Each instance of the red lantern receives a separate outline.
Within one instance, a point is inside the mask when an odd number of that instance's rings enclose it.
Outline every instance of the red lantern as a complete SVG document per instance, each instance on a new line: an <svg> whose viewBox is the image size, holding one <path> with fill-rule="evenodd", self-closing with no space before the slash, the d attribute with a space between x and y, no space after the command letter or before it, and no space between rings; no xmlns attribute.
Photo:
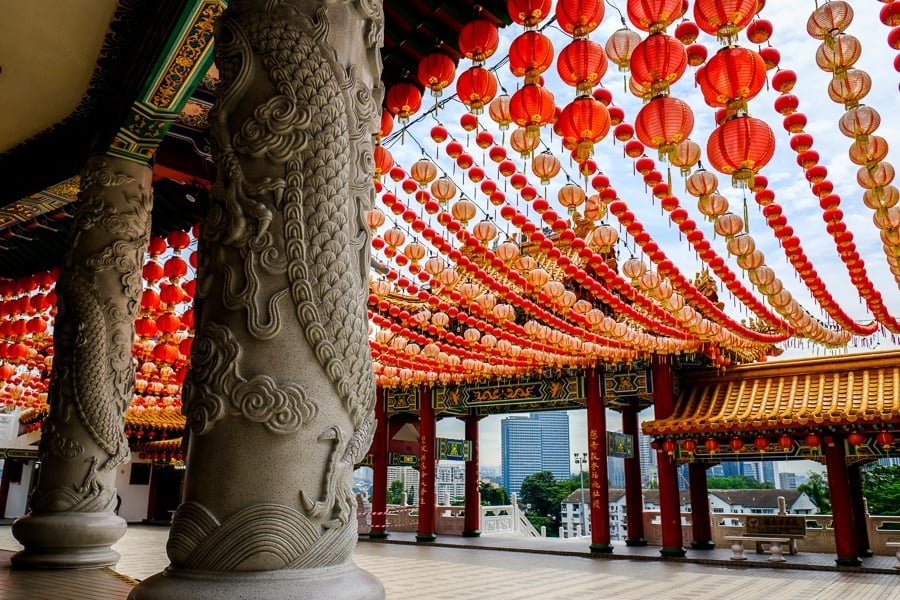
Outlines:
<svg viewBox="0 0 900 600"><path fill-rule="evenodd" d="M792 437L786 434L779 437L779 445L785 450L791 450L794 445L794 441Z"/></svg>
<svg viewBox="0 0 900 600"><path fill-rule="evenodd" d="M628 0L627 7L628 18L638 29L652 33L661 32L683 14L683 5L682 0Z"/></svg>
<svg viewBox="0 0 900 600"><path fill-rule="evenodd" d="M686 452L692 453L695 452L698 446L696 440L690 438L682 441L682 449Z"/></svg>
<svg viewBox="0 0 900 600"><path fill-rule="evenodd" d="M607 108L601 103L589 96L583 96L575 99L563 109L558 122L560 132L565 141L575 144L577 160L582 161L586 159L592 154L594 144L601 140L608 133L610 126L609 114Z"/></svg>
<svg viewBox="0 0 900 600"><path fill-rule="evenodd" d="M709 34L714 35L721 40L731 40L751 22L757 12L758 6L758 0L696 0L694 4L694 19L702 30Z"/></svg>
<svg viewBox="0 0 900 600"><path fill-rule="evenodd" d="M663 441L662 445L662 449L668 454L672 455L677 447L677 443L673 440L668 438Z"/></svg>
<svg viewBox="0 0 900 600"><path fill-rule="evenodd" d="M607 62L602 46L595 42L585 39L578 39L564 47L557 60L557 70L563 82L576 88L577 92L581 94L587 94L600 81L607 69Z"/></svg>
<svg viewBox="0 0 900 600"><path fill-rule="evenodd" d="M734 187L746 188L758 170L767 164L774 154L775 145L774 134L765 122L749 116L742 116L727 121L713 130L709 137L707 145L707 155L711 164L720 172L731 175Z"/></svg>
<svg viewBox="0 0 900 600"><path fill-rule="evenodd" d="M556 22L563 31L576 38L584 37L597 28L602 21L605 11L603 0L559 0L556 7Z"/></svg>
<svg viewBox="0 0 900 600"><path fill-rule="evenodd" d="M433 53L426 56L419 62L418 69L418 77L421 84L432 91L432 95L436 97L441 96L443 90L453 82L456 72L456 67L453 60L445 54L441 53Z"/></svg>
<svg viewBox="0 0 900 600"><path fill-rule="evenodd" d="M382 175L390 171L394 163L392 156L389 150L388 150L379 144L374 147L374 172L376 180L380 180Z"/></svg>
<svg viewBox="0 0 900 600"><path fill-rule="evenodd" d="M701 44L692 44L686 48L686 53L687 61L690 66L696 67L703 64L707 60L708 52L705 46Z"/></svg>
<svg viewBox="0 0 900 600"><path fill-rule="evenodd" d="M763 451L767 449L769 445L769 440L764 436L757 436L754 441L754 445L758 450Z"/></svg>
<svg viewBox="0 0 900 600"><path fill-rule="evenodd" d="M170 232L167 237L168 246L177 251L187 248L190 243L190 235L185 231L176 229Z"/></svg>
<svg viewBox="0 0 900 600"><path fill-rule="evenodd" d="M847 438L848 442L854 446L858 446L864 444L866 439L865 435L863 433L856 431L849 433Z"/></svg>
<svg viewBox="0 0 900 600"><path fill-rule="evenodd" d="M555 105L552 93L542 86L532 83L524 86L513 94L510 101L510 113L513 120L517 125L526 128L526 134L534 137L538 136L538 128L548 123L553 119Z"/></svg>
<svg viewBox="0 0 900 600"><path fill-rule="evenodd" d="M655 98L641 108L635 120L635 129L639 140L647 146L658 149L661 159L668 155L676 146L688 137L693 129L694 123L693 113L688 105L680 99L665 96Z"/></svg>
<svg viewBox="0 0 900 600"><path fill-rule="evenodd" d="M813 433L809 433L805 438L805 445L810 446L808 447L815 448L821 446L821 438L817 434Z"/></svg>
<svg viewBox="0 0 900 600"><path fill-rule="evenodd" d="M688 46L694 43L699 35L700 31L697 25L691 21L683 21L675 28L675 37L686 46Z"/></svg>
<svg viewBox="0 0 900 600"><path fill-rule="evenodd" d="M497 93L497 80L492 72L482 67L476 66L468 69L461 74L457 81L457 92L460 100L473 114L480 114L486 104L490 103Z"/></svg>
<svg viewBox="0 0 900 600"><path fill-rule="evenodd" d="M649 36L638 44L633 50L630 64L633 81L642 88L648 89L653 97L668 90L670 85L676 82L684 74L687 64L687 57L684 45L672 36L660 33Z"/></svg>
<svg viewBox="0 0 900 600"><path fill-rule="evenodd" d="M886 449L892 446L894 442L894 437L893 433L886 431L880 431L876 436L876 443Z"/></svg>
<svg viewBox="0 0 900 600"><path fill-rule="evenodd" d="M545 19L550 14L551 4L551 0L507 0L507 9L510 17L515 23L529 27L533 27Z"/></svg>
<svg viewBox="0 0 900 600"><path fill-rule="evenodd" d="M726 107L730 115L739 111L746 111L748 101L759 93L766 82L766 70L765 65L759 53L740 47L729 47L719 51L709 60L705 67L698 71L696 79L703 93L705 101L712 107Z"/></svg>
<svg viewBox="0 0 900 600"><path fill-rule="evenodd" d="M704 445L706 449L709 453L713 453L719 450L720 446L719 442L714 438L710 438L705 441Z"/></svg>
<svg viewBox="0 0 900 600"><path fill-rule="evenodd" d="M773 27L770 21L763 19L756 19L751 22L746 31L746 35L749 41L754 44L762 44L768 41L773 32Z"/></svg>
<svg viewBox="0 0 900 600"><path fill-rule="evenodd" d="M736 452L740 451L744 446L744 442L741 438L737 437L733 437L729 442L729 447Z"/></svg>
<svg viewBox="0 0 900 600"><path fill-rule="evenodd" d="M466 57L472 60L478 66L497 51L499 43L499 34L497 28L491 23L485 20L477 19L466 24L459 33L459 50Z"/></svg>
<svg viewBox="0 0 900 600"><path fill-rule="evenodd" d="M385 100L385 103L389 111L396 116L404 123L408 121L411 115L417 112L421 106L422 97L421 92L416 86L408 82L401 82L393 85L388 89Z"/></svg>
<svg viewBox="0 0 900 600"><path fill-rule="evenodd" d="M549 67L553 60L554 52L553 46L548 37L538 31L527 31L513 40L509 50L509 69L515 77L525 77L526 83L537 83L538 77Z"/></svg>

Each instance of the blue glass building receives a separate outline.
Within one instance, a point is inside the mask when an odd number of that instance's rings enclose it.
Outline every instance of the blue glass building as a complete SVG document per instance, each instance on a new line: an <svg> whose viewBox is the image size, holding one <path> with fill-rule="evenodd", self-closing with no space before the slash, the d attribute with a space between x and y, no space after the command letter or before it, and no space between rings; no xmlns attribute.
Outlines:
<svg viewBox="0 0 900 600"><path fill-rule="evenodd" d="M522 483L527 476L542 471L551 471L557 479L568 479L571 475L570 460L569 419L567 411L536 413L529 416L512 416L501 420L501 443L502 481L505 488L512 493L519 493Z"/></svg>

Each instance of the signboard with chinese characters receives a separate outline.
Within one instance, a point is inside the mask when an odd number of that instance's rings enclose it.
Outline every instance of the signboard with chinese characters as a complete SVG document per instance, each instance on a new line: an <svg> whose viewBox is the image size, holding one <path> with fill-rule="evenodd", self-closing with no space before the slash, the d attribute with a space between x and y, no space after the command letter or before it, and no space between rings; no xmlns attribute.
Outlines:
<svg viewBox="0 0 900 600"><path fill-rule="evenodd" d="M530 379L506 382L493 382L481 384L466 384L457 386L435 388L433 396L435 409L437 413L462 415L469 414L485 415L499 413L527 412L579 408L585 405L584 381L581 374L555 376L538 379Z"/></svg>
<svg viewBox="0 0 900 600"><path fill-rule="evenodd" d="M437 438L437 460L465 461L471 461L471 442L466 440L442 438Z"/></svg>
<svg viewBox="0 0 900 600"><path fill-rule="evenodd" d="M418 413L419 407L418 387L407 387L405 388L389 388L385 390L386 405L388 414L394 414L403 412Z"/></svg>
<svg viewBox="0 0 900 600"><path fill-rule="evenodd" d="M627 370L615 371L607 371L603 377L601 387L605 405L613 409L619 406L632 404L636 401L638 405L645 406L652 402L653 386L649 368L636 366Z"/></svg>
<svg viewBox="0 0 900 600"><path fill-rule="evenodd" d="M632 435L619 432L607 432L607 454L609 457L628 458L634 458L634 440Z"/></svg>

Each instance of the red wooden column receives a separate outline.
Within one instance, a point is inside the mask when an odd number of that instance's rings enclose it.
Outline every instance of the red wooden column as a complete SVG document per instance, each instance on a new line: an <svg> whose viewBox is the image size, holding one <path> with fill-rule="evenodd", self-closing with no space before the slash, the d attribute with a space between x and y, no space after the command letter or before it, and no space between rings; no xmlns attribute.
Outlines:
<svg viewBox="0 0 900 600"><path fill-rule="evenodd" d="M590 552L595 553L610 553L614 550L610 539L609 516L609 502L606 421L605 409L600 388L599 370L594 366L585 370L585 379L587 407L589 476L589 498L591 509L591 539Z"/></svg>
<svg viewBox="0 0 900 600"><path fill-rule="evenodd" d="M707 468L705 463L699 462L691 462L688 467L689 473L693 539L690 546L694 549L701 550L713 549L715 545L712 540L711 523L707 481Z"/></svg>
<svg viewBox="0 0 900 600"><path fill-rule="evenodd" d="M465 439L471 443L471 459L465 463L465 509L463 537L480 537L480 519L481 513L479 487L479 425L480 417L470 414L465 417Z"/></svg>
<svg viewBox="0 0 900 600"><path fill-rule="evenodd" d="M633 441L633 457L624 459L626 510L626 546L646 546L647 542L644 536L642 483L641 478L640 449L638 441L638 407L633 404L622 409L622 425L623 433L631 436Z"/></svg>
<svg viewBox="0 0 900 600"><path fill-rule="evenodd" d="M681 557L685 555L681 525L680 496L678 487L677 468L674 458L662 449L657 449L662 541L661 555L665 557ZM665 419L674 412L674 399L673 376L670 365L664 357L654 355L652 369L655 415L655 419Z"/></svg>
<svg viewBox="0 0 900 600"><path fill-rule="evenodd" d="M376 390L375 414L376 418L376 428L372 445L373 459L373 484L371 525L369 538L387 538L386 523L387 493L389 433L385 400L383 389L379 386Z"/></svg>
<svg viewBox="0 0 900 600"><path fill-rule="evenodd" d="M426 385L421 385L419 389L419 436L419 502L418 531L416 537L417 542L430 542L436 540L435 529L435 496L436 420L432 402L431 388Z"/></svg>
<svg viewBox="0 0 900 600"><path fill-rule="evenodd" d="M851 489L843 439L838 436L826 436L824 443L824 450L826 462L830 499L832 510L836 552L837 556L836 563L841 566L860 566L861 562L858 556L858 546L854 528L853 510L851 504Z"/></svg>
<svg viewBox="0 0 900 600"><path fill-rule="evenodd" d="M869 545L868 530L868 521L863 494L861 466L858 462L848 466L850 492L850 496L859 557L870 557L874 554Z"/></svg>

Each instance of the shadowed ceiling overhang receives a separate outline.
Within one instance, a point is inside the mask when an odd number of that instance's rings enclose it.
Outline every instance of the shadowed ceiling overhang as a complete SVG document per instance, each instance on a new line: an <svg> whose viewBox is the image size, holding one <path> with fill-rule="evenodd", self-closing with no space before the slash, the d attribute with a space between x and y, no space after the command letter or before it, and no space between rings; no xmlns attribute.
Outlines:
<svg viewBox="0 0 900 600"><path fill-rule="evenodd" d="M657 436L673 436L720 435L731 432L743 433L779 430L850 427L864 429L900 423L900 350L839 357L826 357L759 365L742 366L722 371L706 371L683 378L674 414L669 418L645 422L642 426L646 434Z"/></svg>

